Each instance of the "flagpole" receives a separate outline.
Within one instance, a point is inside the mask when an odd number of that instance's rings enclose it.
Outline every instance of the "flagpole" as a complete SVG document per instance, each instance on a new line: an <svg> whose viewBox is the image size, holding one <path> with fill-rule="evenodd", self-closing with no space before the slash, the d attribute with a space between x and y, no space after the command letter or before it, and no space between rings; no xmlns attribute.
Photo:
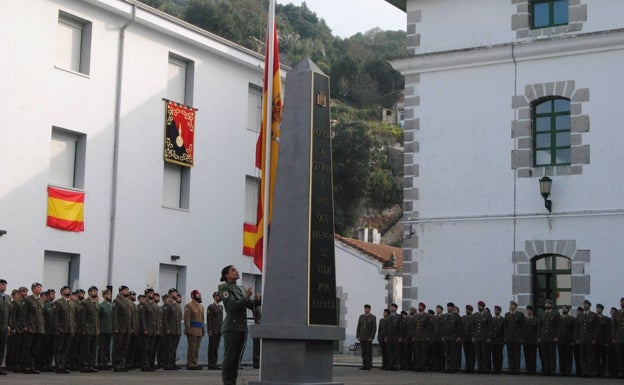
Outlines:
<svg viewBox="0 0 624 385"><path fill-rule="evenodd" d="M273 72L274 62L275 6L275 0L270 0L269 5L267 28L267 39L265 52L267 60L265 61L266 85L266 97L264 101L266 110L265 133L265 169L262 178L264 178L263 223L263 271L266 271L266 262L268 255L268 246L270 214L270 192L271 170L271 160L272 126L273 98ZM264 278L263 280L263 289L264 287Z"/></svg>

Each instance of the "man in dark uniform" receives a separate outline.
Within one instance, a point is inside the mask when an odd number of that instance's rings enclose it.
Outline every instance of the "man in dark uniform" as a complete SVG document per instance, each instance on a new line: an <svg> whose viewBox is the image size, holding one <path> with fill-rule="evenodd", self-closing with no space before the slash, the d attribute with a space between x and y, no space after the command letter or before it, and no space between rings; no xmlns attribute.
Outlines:
<svg viewBox="0 0 624 385"><path fill-rule="evenodd" d="M542 364L542 375L549 376L555 374L556 366L556 358L557 328L559 316L559 313L552 309L552 302L549 298L545 300L544 311L540 317L540 328L539 341L541 349Z"/></svg>
<svg viewBox="0 0 624 385"><path fill-rule="evenodd" d="M522 340L524 353L526 373L529 375L536 375L537 348L540 329L540 319L534 315L534 308L530 305L526 307L527 314L525 320L522 336Z"/></svg>
<svg viewBox="0 0 624 385"><path fill-rule="evenodd" d="M595 325L595 320L596 314L590 310L591 304L590 300L584 300L583 305L583 311L577 315L577 344L579 345L581 364L581 377L589 377L593 375L594 361Z"/></svg>
<svg viewBox="0 0 624 385"><path fill-rule="evenodd" d="M616 307L611 307L610 311L611 319L611 327L610 334L611 338L609 347L608 360L608 372L610 378L618 378L618 364L616 347L614 331L614 325L616 321L618 315L618 311Z"/></svg>
<svg viewBox="0 0 624 385"><path fill-rule="evenodd" d="M498 305L494 305L494 316L493 316L490 330L490 334L492 361L492 374L502 374L503 353L503 349L505 336L505 332L504 328L505 320L501 315L502 308Z"/></svg>
<svg viewBox="0 0 624 385"><path fill-rule="evenodd" d="M60 290L61 297L54 302L54 308L53 318L56 331L54 351L54 358L57 374L70 373L68 368L67 361L69 354L72 337L76 330L74 309L70 304L71 289L67 286L63 286Z"/></svg>
<svg viewBox="0 0 624 385"><path fill-rule="evenodd" d="M82 301L84 301L85 293L84 289L77 289L70 297L70 306L73 308L74 312L76 331L73 336L70 345L69 357L67 359L68 365L72 371L76 371L80 369L81 355L81 345L86 337L78 329L78 321L84 317L83 312L84 310L81 305Z"/></svg>
<svg viewBox="0 0 624 385"><path fill-rule="evenodd" d="M437 305L434 314L431 319L431 329L432 351L432 370L436 372L445 372L445 366L444 331L444 320L443 309L441 305Z"/></svg>
<svg viewBox="0 0 624 385"><path fill-rule="evenodd" d="M446 363L446 373L455 373L459 370L461 355L461 341L460 337L461 325L461 318L458 313L454 311L455 305L450 301L447 305L447 312L444 316L443 329Z"/></svg>
<svg viewBox="0 0 624 385"><path fill-rule="evenodd" d="M473 373L475 364L475 351L473 337L474 318L473 313L474 309L472 305L466 305L466 315L462 316L460 337L464 354L465 364L465 373Z"/></svg>
<svg viewBox="0 0 624 385"><path fill-rule="evenodd" d="M81 372L86 373L93 372L97 372L96 365L96 358L98 338L100 333L100 326L98 302L98 288L92 285L88 290L88 297L81 302L81 308L80 317L76 320L78 331L82 337L82 341L80 346L81 368Z"/></svg>
<svg viewBox="0 0 624 385"><path fill-rule="evenodd" d="M141 371L146 371L150 372L154 370L152 358L154 353L157 322L159 315L158 307L153 303L154 295L154 290L150 287L144 291L146 298L142 303L139 304L138 311L138 327L141 358Z"/></svg>
<svg viewBox="0 0 624 385"><path fill-rule="evenodd" d="M477 362L477 369L479 374L489 373L491 372L490 333L492 318L490 313L486 310L484 301L478 301L478 313L473 316L473 338Z"/></svg>
<svg viewBox="0 0 624 385"><path fill-rule="evenodd" d="M17 325L18 319L15 314L19 311L21 299L21 294L19 289L13 289L11 293L11 301L9 305L9 312L8 329L6 355L6 365L7 371L13 371L18 369L18 363L19 351L21 340L21 334L17 334L20 329Z"/></svg>
<svg viewBox="0 0 624 385"><path fill-rule="evenodd" d="M562 376L570 376L572 372L572 350L575 343L575 327L576 321L573 316L569 315L570 307L565 304L562 308L562 315L558 318L557 331L557 346L559 358L559 369Z"/></svg>
<svg viewBox="0 0 624 385"><path fill-rule="evenodd" d="M412 350L411 352L412 344L410 325L411 323L410 315L405 311L401 311L400 338L399 348L400 354L400 370L412 370Z"/></svg>
<svg viewBox="0 0 624 385"><path fill-rule="evenodd" d="M111 314L113 334L113 349L112 354L113 370L116 372L123 372L127 371L126 365L129 348L129 341L131 329L131 321L133 309L133 305L128 300L129 294L129 290L126 285L120 286L118 295L113 302Z"/></svg>
<svg viewBox="0 0 624 385"><path fill-rule="evenodd" d="M9 328L10 305L11 299L5 292L6 290L7 281L3 279L0 279L0 366L4 360L7 344L7 340ZM5 375L8 373L0 367L0 375Z"/></svg>
<svg viewBox="0 0 624 385"><path fill-rule="evenodd" d="M389 306L390 314L387 319L386 326L386 339L388 352L389 368L391 370L398 370L400 365L400 346L401 338L400 332L402 317L397 312L398 306L394 303Z"/></svg>
<svg viewBox="0 0 624 385"><path fill-rule="evenodd" d="M246 289L236 284L236 281L241 277L235 266L229 265L222 269L220 281L224 283L219 285L218 290L220 296L223 301L226 314L221 330L224 340L225 352L222 367L222 375L223 385L236 385L238 374L238 370L247 333L247 309L252 310L254 307L251 288Z"/></svg>
<svg viewBox="0 0 624 385"><path fill-rule="evenodd" d="M377 325L375 316L370 313L371 308L369 304L364 304L364 313L359 316L356 332L356 339L360 342L362 361L362 367L359 369L366 370L370 370L372 367L372 342L375 336Z"/></svg>
<svg viewBox="0 0 624 385"><path fill-rule="evenodd" d="M387 319L391 313L388 309L384 309L383 314L379 322L377 336L381 351L382 357L382 370L389 370L388 352L387 345Z"/></svg>
<svg viewBox="0 0 624 385"><path fill-rule="evenodd" d="M40 295L42 288L40 283L35 282L31 286L32 294L26 297L24 301L24 306L22 315L23 335L21 358L20 360L22 369L22 373L27 374L31 373L36 374L40 373L35 367L36 360L38 356L39 348L41 337L45 332L44 317L44 303Z"/></svg>
<svg viewBox="0 0 624 385"><path fill-rule="evenodd" d="M166 347L165 360L162 367L166 370L175 370L179 367L176 366L176 355L178 343L181 335L181 328L182 312L180 306L177 301L179 296L177 291L174 287L168 290L168 297L163 306L163 323L164 335L166 343Z"/></svg>
<svg viewBox="0 0 624 385"><path fill-rule="evenodd" d="M611 341L611 319L603 315L604 307L601 303L596 305L595 330L595 347L594 370L594 377L602 377L606 376L608 368L608 360L607 360L609 348Z"/></svg>
<svg viewBox="0 0 624 385"><path fill-rule="evenodd" d="M129 344L128 353L126 359L126 367L128 370L132 370L140 368L142 364L141 349L139 331L139 304L145 301L146 296L142 294L137 297L136 293L134 291L130 291L128 296L130 309L130 325ZM138 298L138 304L136 302Z"/></svg>
<svg viewBox="0 0 624 385"><path fill-rule="evenodd" d="M578 316L583 314L583 307L579 306L576 311L577 316L575 319L575 326L574 335L573 339L575 342L572 347L572 352L575 369L575 375L581 378L582 374L582 364L580 350L580 345L578 342Z"/></svg>
<svg viewBox="0 0 624 385"><path fill-rule="evenodd" d="M54 348L55 327L53 318L54 312L53 306L55 299L55 289L48 289L43 293L45 298L44 305L44 326L45 332L41 340L38 362L37 365L39 371L50 372L52 367Z"/></svg>
<svg viewBox="0 0 624 385"><path fill-rule="evenodd" d="M426 311L426 306L422 301L418 305L418 312L414 317L414 325L413 338L414 342L413 346L414 354L414 370L418 372L426 371L427 367L426 345L430 339L430 316Z"/></svg>
<svg viewBox="0 0 624 385"><path fill-rule="evenodd" d="M620 299L620 310L616 314L612 323L612 341L615 345L617 361L618 377L620 378L624 378L624 297Z"/></svg>
<svg viewBox="0 0 624 385"><path fill-rule="evenodd" d="M522 332L524 328L524 323L525 319L524 314L517 310L517 303L514 301L510 301L510 310L505 315L505 342L507 347L508 363L510 374L518 374L520 369L520 358L521 348Z"/></svg>
<svg viewBox="0 0 624 385"><path fill-rule="evenodd" d="M110 289L102 290L103 301L98 306L98 314L100 325L100 334L98 342L98 369L103 370L109 370L109 366L111 353L112 327L112 294Z"/></svg>
<svg viewBox="0 0 624 385"><path fill-rule="evenodd" d="M219 292L213 292L213 303L207 307L206 324L208 336L208 366L209 370L217 370L219 369L217 365L218 361L218 353L221 337L221 329L223 322L223 306L220 304L221 300Z"/></svg>

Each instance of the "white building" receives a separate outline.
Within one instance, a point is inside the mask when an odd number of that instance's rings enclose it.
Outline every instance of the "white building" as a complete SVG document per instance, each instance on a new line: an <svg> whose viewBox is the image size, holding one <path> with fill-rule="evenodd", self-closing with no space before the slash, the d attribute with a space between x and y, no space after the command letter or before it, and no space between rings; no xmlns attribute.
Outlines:
<svg viewBox="0 0 624 385"><path fill-rule="evenodd" d="M3 263L2 278L9 280L9 289L37 281L57 290L68 281L74 289L96 285L101 289L110 284L115 292L122 283L139 292L151 286L161 291L176 286L187 299L189 291L199 288L208 302L219 281L221 268L231 263L244 273L243 284L259 290L259 273L249 258L242 255L243 221L254 222L257 185L254 152L260 118L263 57L223 39L133 1L117 0L33 0L5 2L0 19L0 80L5 93L0 108L4 117L0 130L0 226L0 254ZM193 168L163 162L164 98L197 107ZM48 184L85 191L85 232L73 233L46 227Z"/></svg>
<svg viewBox="0 0 624 385"><path fill-rule="evenodd" d="M404 239L404 307L422 300L431 305L452 300L462 306L483 300L490 306L498 304L506 308L509 300L516 299L520 306L542 305L545 298L552 298L559 305L579 306L585 298L608 307L617 305L622 292L624 241L619 234L624 233L624 172L622 168L624 137L619 111L624 104L624 78L620 75L624 56L624 2L593 0L475 0L467 1L445 0L390 1L406 10L409 57L392 63L406 78L404 233L412 236ZM552 179L552 212L547 211L538 181L546 175Z"/></svg>

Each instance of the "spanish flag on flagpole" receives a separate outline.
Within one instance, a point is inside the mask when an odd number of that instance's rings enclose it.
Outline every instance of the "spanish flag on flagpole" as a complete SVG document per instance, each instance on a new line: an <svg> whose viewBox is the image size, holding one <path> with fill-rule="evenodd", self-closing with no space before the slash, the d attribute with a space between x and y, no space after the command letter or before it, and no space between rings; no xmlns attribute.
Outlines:
<svg viewBox="0 0 624 385"><path fill-rule="evenodd" d="M48 186L48 201L47 226L58 229L67 231L80 232L84 231L84 201L85 193L80 191L74 191Z"/></svg>
<svg viewBox="0 0 624 385"><path fill-rule="evenodd" d="M254 257L254 263L262 272L263 268L263 258L266 253L267 236L272 216L272 205L278 156L280 132L279 128L282 117L282 108L283 104L277 31L275 20L275 1L270 0L267 32L263 95L262 121L260 133L256 147L256 167L260 169L260 184L256 226L244 224L244 237L243 254ZM267 135L267 131L270 126L270 135Z"/></svg>

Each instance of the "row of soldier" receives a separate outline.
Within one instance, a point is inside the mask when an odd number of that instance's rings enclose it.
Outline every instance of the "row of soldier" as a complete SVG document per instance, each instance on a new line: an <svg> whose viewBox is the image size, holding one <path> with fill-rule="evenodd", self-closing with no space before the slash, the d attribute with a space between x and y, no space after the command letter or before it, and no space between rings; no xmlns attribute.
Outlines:
<svg viewBox="0 0 624 385"><path fill-rule="evenodd" d="M87 372L112 369L118 373L139 368L143 371L153 371L161 367L166 370L180 369L176 364L176 351L183 331L188 338L187 369L201 369L197 362L200 342L204 333L204 310L200 293L195 289L191 294L191 300L182 311L181 303L182 297L174 287L161 297L151 288L145 289L144 294L138 296L126 286L122 285L117 296L113 301L111 289L102 290L100 301L98 287L92 286L86 292L81 289L72 292L67 285L60 289L60 298L56 298L55 289L42 290L43 286L36 282L31 285L32 294L28 295L28 289L24 287L13 290L10 297L5 293L7 284L6 280L0 278L0 366L6 356L6 369L18 373L33 374L53 370L57 373L68 373L72 370ZM217 369L217 355L223 312L218 293L213 294L214 303L209 306L206 326L209 336L209 369ZM8 374L1 367L0 374Z"/></svg>
<svg viewBox="0 0 624 385"><path fill-rule="evenodd" d="M501 374L503 370L503 347L507 350L508 374L520 373L521 351L524 355L526 374L536 374L538 357L541 364L541 374L548 376L558 373L566 377L574 374L585 377L624 377L624 297L620 302L620 309L611 308L610 317L604 314L604 305L597 304L594 312L588 299L577 310L576 317L570 315L570 306L562 306L560 312L553 309L552 301L547 299L537 315L533 306L526 306L526 312L519 311L517 303L511 300L509 311L502 315L500 306L495 306L493 315L483 301L479 301L475 313L472 305L466 305L466 314L461 316L458 308L451 301L447 305L447 312L439 305L433 310L428 310L422 301L416 309L412 307L409 312L397 313L397 305L393 304L385 310L377 329L375 316L370 313L370 305L365 305L364 313L359 318L356 336L361 346L363 364L361 369L372 369L372 343L376 332L382 355L382 370L397 370L432 371L455 373L460 371L463 357L463 372Z"/></svg>

